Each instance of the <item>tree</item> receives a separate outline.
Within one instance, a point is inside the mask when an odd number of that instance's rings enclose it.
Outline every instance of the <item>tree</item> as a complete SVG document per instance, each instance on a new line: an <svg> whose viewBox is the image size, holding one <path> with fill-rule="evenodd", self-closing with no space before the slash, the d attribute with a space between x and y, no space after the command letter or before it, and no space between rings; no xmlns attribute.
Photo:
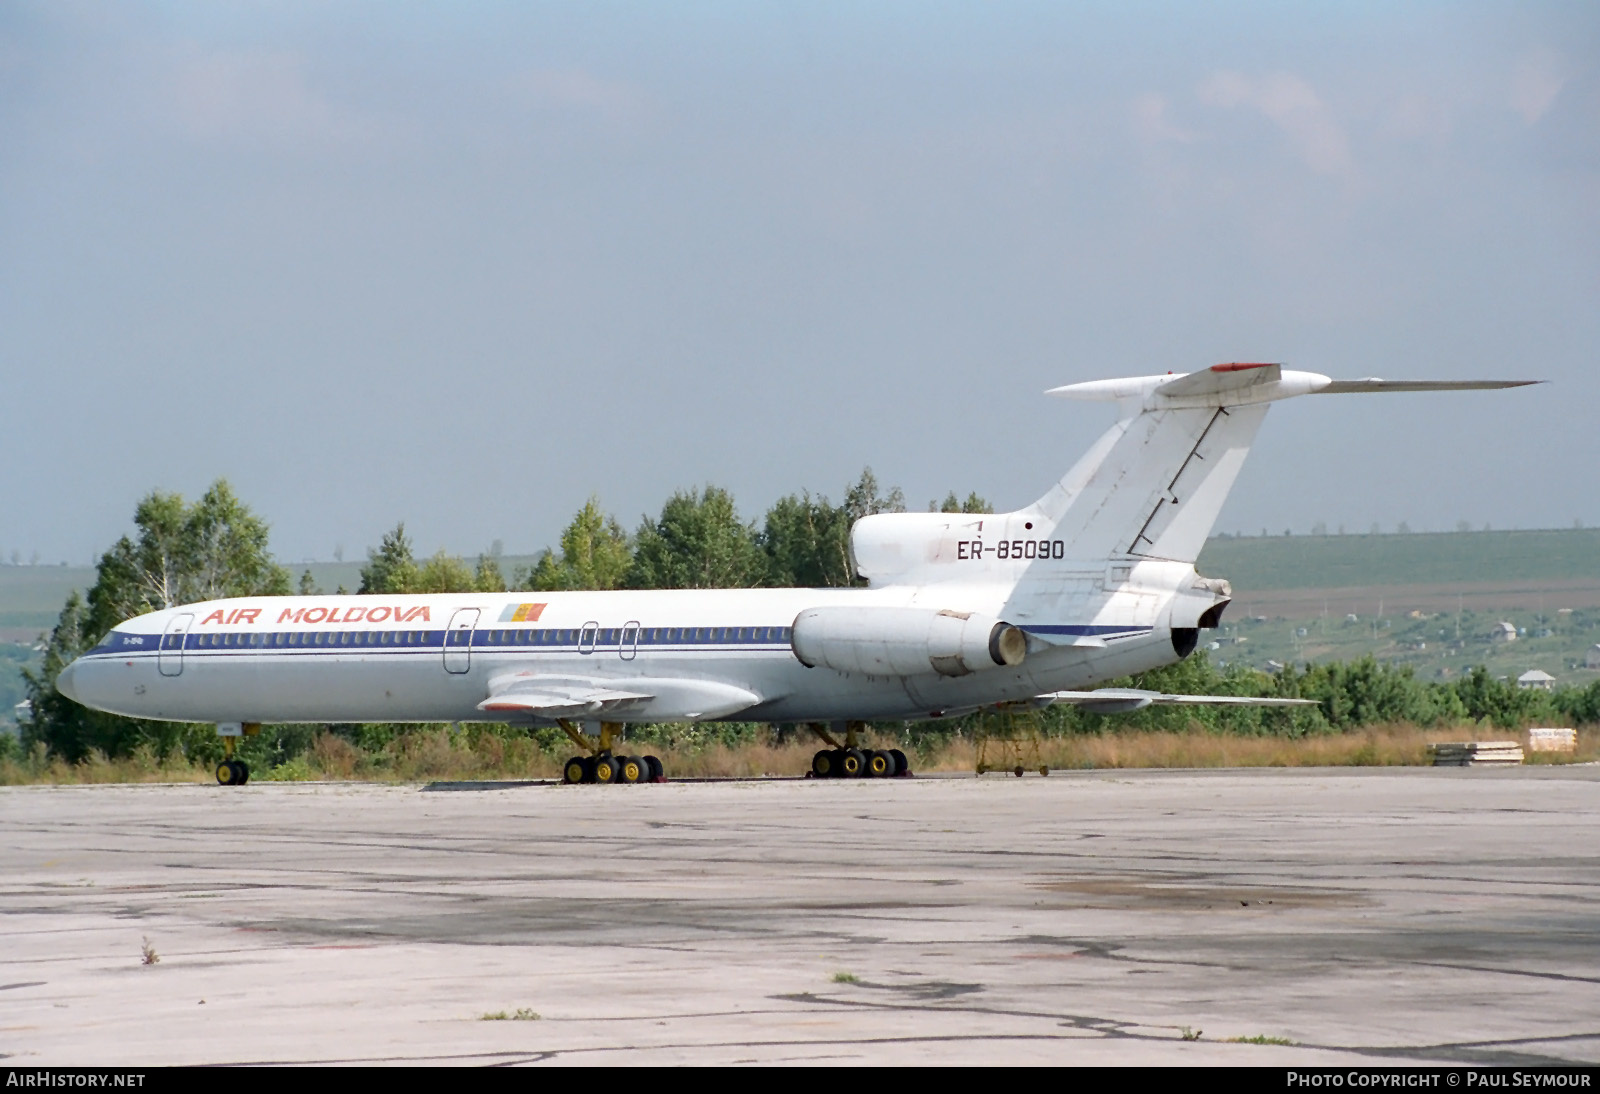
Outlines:
<svg viewBox="0 0 1600 1094"><path fill-rule="evenodd" d="M71 595L46 643L46 655L39 671L28 675L28 688L34 711L27 730L29 744L41 741L53 752L75 761L97 749L110 755L124 754L140 743L148 743L164 754L192 731L180 724L137 721L86 710L57 693L54 682L62 669L122 621L145 613L203 600L258 595L283 595L291 591L288 571L274 562L267 546L268 526L237 499L226 482L219 479L194 505L186 505L180 495L153 492L140 502L134 515L138 538L122 537L98 562L95 582L86 599Z"/></svg>
<svg viewBox="0 0 1600 1094"><path fill-rule="evenodd" d="M783 497L767 512L760 541L768 560L768 578L771 585L789 587L841 587L853 584L854 576L849 540L851 521L845 508L832 506L825 497L813 497L808 493Z"/></svg>
<svg viewBox="0 0 1600 1094"><path fill-rule="evenodd" d="M559 558L550 549L543 552L527 583L536 591L620 589L633 561L632 548L626 533L618 521L602 511L597 498L591 496L565 529L561 537L561 554Z"/></svg>
<svg viewBox="0 0 1600 1094"><path fill-rule="evenodd" d="M286 594L291 590L288 571L274 562L267 548L268 527L235 497L225 480L218 480L196 503L187 507L180 495L152 491L136 508L137 541L124 536L103 556L97 568L97 579L88 596L88 611L82 627L86 638L96 640L125 619L177 605L227 597Z"/></svg>
<svg viewBox="0 0 1600 1094"><path fill-rule="evenodd" d="M847 490L843 506L852 524L861 517L883 513L897 513L905 511L904 496L898 487L892 487L887 495L880 495L878 482L870 467L866 467L857 483Z"/></svg>
<svg viewBox="0 0 1600 1094"><path fill-rule="evenodd" d="M449 555L442 548L420 567L415 585L406 591L416 593L447 593L473 591L475 587L475 574L460 557Z"/></svg>
<svg viewBox="0 0 1600 1094"><path fill-rule="evenodd" d="M950 491L943 502L936 504L930 501L929 512L980 514L993 513L993 508L987 501L974 492L970 493L965 500L960 500L954 491Z"/></svg>
<svg viewBox="0 0 1600 1094"><path fill-rule="evenodd" d="M101 747L107 735L103 716L68 699L56 690L54 684L62 669L89 647L82 635L88 611L78 590L72 590L54 628L46 641L42 663L37 670L24 668L23 674L31 710L29 719L21 725L21 738L25 749L41 742L53 752L75 762L83 758L92 748Z"/></svg>
<svg viewBox="0 0 1600 1094"><path fill-rule="evenodd" d="M849 542L854 523L862 517L885 512L905 512L903 493L896 487L884 494L870 468L865 468L858 482L846 490L844 504L834 507L825 496L814 497L807 492L782 498L768 511L760 542L768 557L768 580L774 586L827 587L849 586L858 582ZM988 512L988 504L974 493L964 502L956 501L953 491L946 502L956 504L955 511Z"/></svg>
<svg viewBox="0 0 1600 1094"><path fill-rule="evenodd" d="M417 591L420 574L414 558L411 542L405 533L403 520L392 531L384 535L379 547L368 551L368 562L361 570L361 582L357 593L364 594L390 593L397 594Z"/></svg>
<svg viewBox="0 0 1600 1094"><path fill-rule="evenodd" d="M499 565L497 553L488 556L480 555L473 577L473 590L480 592L507 592L507 584Z"/></svg>
<svg viewBox="0 0 1600 1094"><path fill-rule="evenodd" d="M636 551L624 583L630 588L744 588L766 584L769 561L757 539L755 528L739 521L731 495L723 489L709 485L699 492L677 492L664 506L659 520L644 519L636 535Z"/></svg>

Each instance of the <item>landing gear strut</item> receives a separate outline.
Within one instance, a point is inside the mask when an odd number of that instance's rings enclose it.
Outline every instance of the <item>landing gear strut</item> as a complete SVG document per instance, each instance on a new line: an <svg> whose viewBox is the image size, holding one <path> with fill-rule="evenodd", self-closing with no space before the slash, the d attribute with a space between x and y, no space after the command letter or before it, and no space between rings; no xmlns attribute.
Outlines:
<svg viewBox="0 0 1600 1094"><path fill-rule="evenodd" d="M214 769L218 784L228 786L241 786L247 783L250 775L248 767L242 760L236 759L234 755L237 742L242 735L254 735L260 731L260 723L219 723L216 730L223 742L225 757Z"/></svg>
<svg viewBox="0 0 1600 1094"><path fill-rule="evenodd" d="M648 782L665 782L664 766L656 756L613 756L614 735L620 739L620 723L600 723L599 736L592 736L567 720L560 720L559 725L572 741L591 755L571 757L563 767L563 783L634 784Z"/></svg>
<svg viewBox="0 0 1600 1094"><path fill-rule="evenodd" d="M817 778L908 777L911 773L908 760L901 749L875 750L861 747L858 740L860 730L864 729L864 722L847 722L842 724L846 739L842 744L820 723L808 723L812 732L831 747L819 751L814 755L810 775Z"/></svg>

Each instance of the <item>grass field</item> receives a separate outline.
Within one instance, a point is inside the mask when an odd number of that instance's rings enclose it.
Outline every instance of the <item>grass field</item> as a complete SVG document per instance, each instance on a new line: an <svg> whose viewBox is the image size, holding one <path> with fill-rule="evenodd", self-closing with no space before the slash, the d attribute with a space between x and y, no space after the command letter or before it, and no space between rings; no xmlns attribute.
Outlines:
<svg viewBox="0 0 1600 1094"><path fill-rule="evenodd" d="M1126 731L1047 738L1022 762L1030 773L1042 766L1054 771L1104 769L1372 766L1419 766L1431 764L1430 744L1449 741L1526 740L1524 734L1468 726L1426 730L1404 725L1384 725L1346 733L1297 739L1222 735L1199 732ZM363 751L334 734L319 734L308 751L272 769L252 771L252 781L349 780L403 782L560 778L563 755L543 751L530 738L450 732L440 728L397 738L387 750ZM706 747L636 746L636 751L657 753L672 778L804 776L819 742L793 739L783 743L714 744ZM20 759L0 759L0 785L153 782L214 782L211 766L176 759L163 763L147 752L112 761L97 757L75 766L38 754ZM932 743L922 751L909 750L914 771L924 774L974 771L979 748L972 740L956 738ZM1600 755L1600 733L1580 731L1576 753L1527 755L1530 763L1592 762ZM1000 778L1023 758L995 750L987 757ZM885 735L864 742L873 747L896 747L897 741Z"/></svg>

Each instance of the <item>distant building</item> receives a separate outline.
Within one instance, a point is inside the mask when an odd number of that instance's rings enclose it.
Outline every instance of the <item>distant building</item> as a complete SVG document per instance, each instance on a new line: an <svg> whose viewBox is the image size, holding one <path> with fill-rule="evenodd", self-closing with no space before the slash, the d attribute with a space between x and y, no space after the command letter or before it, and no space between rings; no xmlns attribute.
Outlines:
<svg viewBox="0 0 1600 1094"><path fill-rule="evenodd" d="M1534 669L1524 673L1517 678L1517 686L1522 689L1551 690L1555 681L1554 677L1542 670Z"/></svg>
<svg viewBox="0 0 1600 1094"><path fill-rule="evenodd" d="M1490 642L1513 641L1517 638L1517 628L1509 622L1502 621L1495 624L1489 632Z"/></svg>
<svg viewBox="0 0 1600 1094"><path fill-rule="evenodd" d="M1600 669L1600 644L1595 644L1590 647L1585 656L1584 667L1591 669Z"/></svg>

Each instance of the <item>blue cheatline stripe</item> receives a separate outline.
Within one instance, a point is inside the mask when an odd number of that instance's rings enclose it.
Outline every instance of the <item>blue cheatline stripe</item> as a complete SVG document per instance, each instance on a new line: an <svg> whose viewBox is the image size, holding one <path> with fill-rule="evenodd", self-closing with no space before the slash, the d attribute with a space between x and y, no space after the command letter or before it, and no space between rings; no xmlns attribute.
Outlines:
<svg viewBox="0 0 1600 1094"><path fill-rule="evenodd" d="M622 648L657 649L678 651L699 649L788 650L792 640L792 627L723 627L658 627L628 628L487 628L447 632L443 629L242 631L173 635L131 634L115 630L85 656L125 657L181 649L186 653L278 652L308 654L357 650L402 653L435 653L447 647L478 650L511 649L531 651L615 650ZM1032 624L1021 627L1026 632L1047 635L1083 635L1113 639L1147 635L1153 628L1127 625Z"/></svg>
<svg viewBox="0 0 1600 1094"><path fill-rule="evenodd" d="M792 627L747 627L603 628L489 628L446 632L440 629L243 631L192 633L185 635L136 635L113 630L103 643L83 656L126 656L182 649L185 653L252 652L312 653L357 650L384 652L436 652L443 648L549 650L578 650L631 648L788 650L792 637Z"/></svg>

